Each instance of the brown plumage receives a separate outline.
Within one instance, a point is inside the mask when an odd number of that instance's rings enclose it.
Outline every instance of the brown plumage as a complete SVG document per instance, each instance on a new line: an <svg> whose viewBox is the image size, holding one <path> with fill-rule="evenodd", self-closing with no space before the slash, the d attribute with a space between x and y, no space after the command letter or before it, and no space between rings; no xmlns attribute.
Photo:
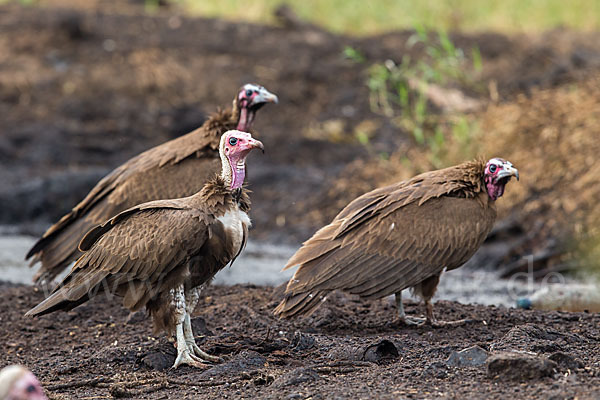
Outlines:
<svg viewBox="0 0 600 400"><path fill-rule="evenodd" d="M330 224L322 228L300 248L288 262L285 269L300 265L287 286L285 297L274 312L284 317L310 314L322 302L329 291L338 289L370 299L396 294L401 309L400 293L404 288L412 288L426 301L428 321L435 322L429 301L434 293L442 271L458 268L468 260L481 245L492 227L496 216L494 200L500 196L498 186L503 188L511 175L497 175L503 170L518 174L506 160L492 159L487 164L482 161L467 162L453 167L425 173L408 180L369 192L354 200L339 213ZM400 318L404 319L403 310L399 309ZM489 168L493 164L495 173L490 173Z"/></svg>
<svg viewBox="0 0 600 400"><path fill-rule="evenodd" d="M94 226L123 211L138 204L154 200L186 197L198 192L207 181L219 171L220 165L218 150L220 137L225 131L233 129L248 131L258 109L267 102L277 102L277 97L262 87L252 84L247 84L240 89L233 101L232 109L216 112L199 128L185 135L148 150L122 164L97 183L84 199L56 223L50 227L26 255L26 259L32 258L31 265L41 262L41 266L34 279L38 283L51 281L82 254L77 246L84 234Z"/></svg>
<svg viewBox="0 0 600 400"><path fill-rule="evenodd" d="M84 252L66 278L57 287L51 295L25 315L42 315L58 310L69 310L98 295L122 297L123 305L132 311L146 306L152 315L156 330L165 330L177 333L179 358L175 366L184 363L199 366L199 358L211 361L217 360L196 348L189 318L198 300L199 290L220 270L237 257L245 245L250 222L246 213L250 206L249 199L243 187L245 158L251 149L263 146L246 132L228 131L221 138L222 173L205 184L199 193L184 198L152 201L130 208L89 231L82 239L79 248Z"/></svg>

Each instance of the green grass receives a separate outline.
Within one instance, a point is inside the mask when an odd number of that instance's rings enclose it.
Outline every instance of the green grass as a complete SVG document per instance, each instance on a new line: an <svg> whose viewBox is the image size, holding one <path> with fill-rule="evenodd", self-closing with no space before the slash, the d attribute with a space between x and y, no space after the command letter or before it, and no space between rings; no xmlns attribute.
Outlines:
<svg viewBox="0 0 600 400"><path fill-rule="evenodd" d="M290 5L300 17L334 31L361 35L378 33L391 30L410 28L420 25L432 30L452 30L475 31L491 30L505 32L536 32L563 26L583 30L600 30L600 0L417 0L287 0L286 3ZM272 10L282 3L282 0L173 0L182 4L190 13L210 17L219 17L232 20L265 23L273 23Z"/></svg>

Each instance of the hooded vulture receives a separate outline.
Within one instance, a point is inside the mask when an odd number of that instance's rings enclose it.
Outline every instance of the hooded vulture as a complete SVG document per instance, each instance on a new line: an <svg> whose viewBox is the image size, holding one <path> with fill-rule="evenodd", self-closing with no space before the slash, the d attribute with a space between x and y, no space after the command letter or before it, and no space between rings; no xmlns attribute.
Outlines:
<svg viewBox="0 0 600 400"><path fill-rule="evenodd" d="M419 175L409 180L374 190L355 199L338 214L330 224L317 231L290 259L284 269L300 266L287 285L284 299L274 311L283 318L310 314L324 300L327 293L339 289L366 299L375 299L395 294L400 320L406 323L417 323L405 316L401 300L401 291L409 287L426 302L426 322L433 325L444 325L443 321L435 321L431 301L443 270L452 270L464 264L479 248L492 228L496 215L495 201L503 194L505 186L512 176L518 177L518 171L506 160L494 158L486 162L482 161L466 162L456 166Z"/></svg>
<svg viewBox="0 0 600 400"><path fill-rule="evenodd" d="M47 400L40 383L34 374L24 367L20 365L11 365L4 368L0 372L0 400Z"/></svg>
<svg viewBox="0 0 600 400"><path fill-rule="evenodd" d="M219 359L200 350L194 340L190 317L198 301L200 291L219 270L235 260L245 246L250 222L247 212L250 205L247 192L242 186L245 175L245 158L253 148L263 149L263 145L248 133L237 131L229 131L222 135L219 146L222 164L221 174L208 181L197 194L184 198L152 201L130 208L89 231L82 239L79 248L83 253L70 272L49 297L31 310L26 315L42 315L58 310L69 310L98 295L122 297L123 305L134 312L145 305L153 319L155 330L175 333L178 353L174 367L184 364L203 367L201 360L214 361Z"/></svg>
<svg viewBox="0 0 600 400"><path fill-rule="evenodd" d="M189 196L199 191L203 186L220 168L218 148L221 135L228 130L233 129L249 132L257 110L267 103L278 103L278 98L263 87L253 84L245 84L239 91L233 101L233 109L216 112L199 128L185 135L150 149L129 160L115 169L96 184L84 199L56 223L50 227L28 252L26 259L32 258L31 266L41 260L41 266L34 279L38 283L50 282L82 254L77 246L84 234L94 226L135 205L154 200L177 198Z"/></svg>

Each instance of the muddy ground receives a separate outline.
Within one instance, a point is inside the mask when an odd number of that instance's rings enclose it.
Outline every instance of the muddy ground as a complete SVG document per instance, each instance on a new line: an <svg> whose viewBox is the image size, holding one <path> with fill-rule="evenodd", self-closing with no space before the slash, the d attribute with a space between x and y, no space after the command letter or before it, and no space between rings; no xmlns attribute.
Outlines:
<svg viewBox="0 0 600 400"><path fill-rule="evenodd" d="M23 318L23 313L43 298L42 293L33 293L30 287L1 285L0 290L0 345L6 361L28 365L44 384L52 399L128 398L168 399L185 398L355 399L378 398L386 399L481 398L591 399L600 397L600 355L598 351L600 318L597 314L527 311L495 307L474 306L442 301L436 304L438 316L447 320L466 318L478 320L463 326L449 328L407 327L394 323L395 308L389 299L367 303L339 294L332 295L313 316L297 321L280 321L270 314L280 295L271 288L247 286L209 287L193 322L199 346L225 360L220 364L199 370L185 366L171 371L176 349L164 337L151 335L151 322L137 315L127 323L128 313L113 302L98 299L70 312L46 316L33 320ZM453 353L474 346L481 347L473 359L475 366L458 366L449 360ZM508 351L515 352L519 360L507 365L492 358ZM406 309L409 314L420 314L423 308L408 302Z"/></svg>
<svg viewBox="0 0 600 400"><path fill-rule="evenodd" d="M108 171L143 150L192 130L219 106L227 107L240 84L257 81L279 95L281 104L260 110L255 126L268 152L248 159L253 203L253 241L297 243L329 220L352 198L399 175L417 172L417 167L392 162L405 152L417 162L420 152L409 133L401 131L392 119L371 111L366 83L368 65L391 58L398 63L405 53L418 58L424 49L406 46L409 30L361 39L332 34L289 18L272 27L183 16L177 9L163 9L148 15L138 2L53 0L29 8L11 2L0 7L0 224L12 224L18 231L37 235L74 205ZM436 306L441 319L476 318L479 322L453 328L402 327L393 323L395 309L388 300L367 303L336 294L310 319L290 322L277 320L270 314L280 296L271 287L210 287L194 321L198 343L210 353L222 356L226 361L203 372L186 367L173 371L166 368L174 361L174 347L162 336L152 336L149 321L139 316L126 324L127 314L115 301L96 300L71 312L29 320L22 314L43 298L30 287L1 284L0 289L0 342L5 355L2 363L23 362L40 377L52 398L345 398L596 398L600 396L599 316L589 314L527 311L442 302ZM496 86L498 93L463 91L485 104L483 120L487 131L500 134L503 151L516 142L522 147L515 155L525 164L532 148L531 165L518 165L525 171L519 195L508 194L499 207L503 217L491 238L502 244L475 258L475 265L509 264L532 252L514 237L534 241L544 262L562 252L560 244L569 241L564 236L538 235L539 227L570 210L588 211L576 199L595 205L595 191L573 196L570 187L598 190L596 172L600 102L600 34L558 30L538 35L452 34L453 43L462 48L479 47L484 63L478 81ZM446 364L453 351L480 345L480 362L489 352L499 359L467 368ZM563 153L551 155L552 173L574 169L560 180L563 198L553 198L552 175L534 179L536 171L544 171L546 149L568 143ZM358 64L341 56L346 45L362 52L366 61ZM369 146L358 143L357 127L370 133ZM520 351L518 360L508 361L501 351ZM554 224L550 232L567 232L566 224ZM421 313L419 306L408 304L408 313ZM382 153L390 155L391 163L378 162ZM586 157L570 158L571 153L586 152ZM496 150L493 136L487 149ZM508 249L517 251L507 259Z"/></svg>

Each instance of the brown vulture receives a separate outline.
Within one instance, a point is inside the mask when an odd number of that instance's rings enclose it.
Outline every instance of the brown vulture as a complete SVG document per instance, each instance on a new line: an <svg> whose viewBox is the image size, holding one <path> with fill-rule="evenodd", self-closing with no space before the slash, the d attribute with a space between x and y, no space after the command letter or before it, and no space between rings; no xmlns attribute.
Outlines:
<svg viewBox="0 0 600 400"><path fill-rule="evenodd" d="M274 311L283 318L310 314L323 301L328 292L339 289L371 300L395 294L400 320L406 323L417 323L405 317L401 299L401 291L409 287L426 302L426 322L433 325L441 325L445 322L435 320L431 301L443 270L451 270L459 267L467 261L481 245L492 228L496 215L495 201L503 194L506 183L514 176L518 179L518 172L511 163L499 158L493 158L486 163L478 160L439 170L425 173L408 180L374 190L355 199L338 214L330 224L317 231L290 259L284 269L300 265L287 286L284 299Z"/></svg>
<svg viewBox="0 0 600 400"><path fill-rule="evenodd" d="M77 247L84 234L96 225L135 205L154 200L186 197L198 192L208 180L219 171L220 165L218 150L220 137L225 132L232 129L249 132L257 110L267 103L278 103L278 97L257 84L245 84L239 91L233 101L232 109L215 113L199 128L185 135L150 149L129 160L115 169L96 184L84 199L56 223L50 227L28 252L26 259L32 258L31 266L41 260L41 266L34 279L37 283L50 282L82 254Z"/></svg>
<svg viewBox="0 0 600 400"><path fill-rule="evenodd" d="M77 261L70 272L49 297L31 310L26 315L42 315L58 310L69 310L100 294L122 296L123 305L134 312L145 305L153 319L155 331L165 330L176 335L178 355L174 367L184 364L202 367L201 360L214 361L219 359L202 351L195 343L190 320L190 316L197 304L202 287L210 281L219 270L235 260L245 246L250 222L247 212L250 206L247 192L242 186L245 175L245 158L253 148L263 149L263 145L248 133L237 131L229 131L222 135L219 146L222 164L221 174L208 181L197 194L184 198L152 201L130 208L89 231L82 239L79 247L84 253Z"/></svg>
<svg viewBox="0 0 600 400"><path fill-rule="evenodd" d="M11 365L4 368L0 372L0 400L47 400L40 383L34 374L24 367L20 365Z"/></svg>

